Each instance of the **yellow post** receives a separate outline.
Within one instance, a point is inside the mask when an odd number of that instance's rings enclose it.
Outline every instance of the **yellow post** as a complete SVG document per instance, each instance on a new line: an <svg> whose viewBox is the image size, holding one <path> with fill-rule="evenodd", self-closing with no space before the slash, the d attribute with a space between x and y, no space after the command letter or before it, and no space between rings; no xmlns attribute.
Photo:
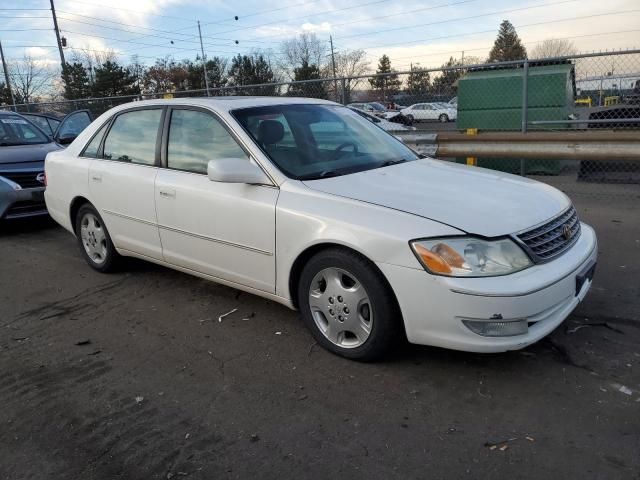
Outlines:
<svg viewBox="0 0 640 480"><path fill-rule="evenodd" d="M467 157L466 160L466 164L469 165L473 166L477 166L477 157ZM479 129L475 128L468 128L465 133L468 135L477 135Z"/></svg>

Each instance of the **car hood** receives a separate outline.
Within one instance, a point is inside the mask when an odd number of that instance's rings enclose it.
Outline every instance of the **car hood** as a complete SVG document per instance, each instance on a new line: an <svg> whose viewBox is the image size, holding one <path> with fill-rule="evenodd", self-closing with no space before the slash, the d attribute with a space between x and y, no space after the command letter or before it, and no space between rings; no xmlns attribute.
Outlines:
<svg viewBox="0 0 640 480"><path fill-rule="evenodd" d="M38 162L44 162L46 155L50 152L62 149L63 148L53 142L43 144L10 146L0 146L0 166L3 165Z"/></svg>
<svg viewBox="0 0 640 480"><path fill-rule="evenodd" d="M394 209L437 221L469 233L490 237L511 234L537 225L559 214L571 204L569 198L558 190L545 184L521 177L496 171L429 159L422 159L392 166L336 177L303 182L306 186L319 191Z"/></svg>

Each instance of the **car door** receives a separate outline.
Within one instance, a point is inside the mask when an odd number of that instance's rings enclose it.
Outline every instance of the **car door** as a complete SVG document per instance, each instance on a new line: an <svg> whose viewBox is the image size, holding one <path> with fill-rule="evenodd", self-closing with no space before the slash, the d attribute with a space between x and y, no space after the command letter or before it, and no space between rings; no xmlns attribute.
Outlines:
<svg viewBox="0 0 640 480"><path fill-rule="evenodd" d="M158 170L162 119L165 110L162 106L154 108L138 108L119 113L112 121L94 160L90 162L88 179L91 200L99 211L109 230L112 240L117 248L157 259L162 259L162 252L157 224L154 199L155 191L155 180Z"/></svg>
<svg viewBox="0 0 640 480"><path fill-rule="evenodd" d="M419 105L414 105L412 108L411 114L413 115L415 120L421 121L425 119L425 115L424 105L422 104L417 104Z"/></svg>
<svg viewBox="0 0 640 480"><path fill-rule="evenodd" d="M63 145L71 143L85 128L91 124L92 120L91 113L87 110L77 110L66 115L59 124L53 136L55 141Z"/></svg>
<svg viewBox="0 0 640 480"><path fill-rule="evenodd" d="M275 292L275 207L279 190L271 185L255 185L213 182L207 175L207 161L219 158L234 158L239 162L254 161L221 119L208 110L191 107L174 107L167 113L163 144L163 168L159 170L156 180L155 197L160 234L165 261L185 268L268 292Z"/></svg>

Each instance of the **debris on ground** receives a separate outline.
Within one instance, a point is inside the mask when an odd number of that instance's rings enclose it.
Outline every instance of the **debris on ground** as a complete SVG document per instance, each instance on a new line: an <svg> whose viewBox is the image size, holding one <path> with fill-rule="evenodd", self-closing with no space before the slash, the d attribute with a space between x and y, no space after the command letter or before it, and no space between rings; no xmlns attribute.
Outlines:
<svg viewBox="0 0 640 480"><path fill-rule="evenodd" d="M281 331L277 331L276 330L275 335L280 335L283 333Z"/></svg>
<svg viewBox="0 0 640 480"><path fill-rule="evenodd" d="M630 395L629 396L633 394L633 391L627 387L623 385L620 385L618 389L618 391L626 395Z"/></svg>
<svg viewBox="0 0 640 480"><path fill-rule="evenodd" d="M228 312L223 314L218 317L218 322L222 322L223 318L224 318L234 313L239 309L235 308Z"/></svg>
<svg viewBox="0 0 640 480"><path fill-rule="evenodd" d="M208 321L210 321L213 319L209 318L206 318L198 320L200 324L202 324Z"/></svg>
<svg viewBox="0 0 640 480"><path fill-rule="evenodd" d="M144 397L142 396L136 396L135 399L136 403L139 404L144 400Z"/></svg>
<svg viewBox="0 0 640 480"><path fill-rule="evenodd" d="M525 436L525 439L530 442L534 442L536 440L533 437L529 436Z"/></svg>
<svg viewBox="0 0 640 480"><path fill-rule="evenodd" d="M260 440L260 437L256 434L252 434L250 437L250 441L252 442L256 442Z"/></svg>
<svg viewBox="0 0 640 480"><path fill-rule="evenodd" d="M590 325L579 325L575 327L570 329L567 329L567 334L572 334L583 328L587 328L592 326Z"/></svg>
<svg viewBox="0 0 640 480"><path fill-rule="evenodd" d="M243 321L247 321L256 316L255 312L251 312L250 314L243 318L242 319Z"/></svg>
<svg viewBox="0 0 640 480"><path fill-rule="evenodd" d="M88 345L92 343L90 339L83 339L85 340L81 340L75 343L76 346L81 346Z"/></svg>

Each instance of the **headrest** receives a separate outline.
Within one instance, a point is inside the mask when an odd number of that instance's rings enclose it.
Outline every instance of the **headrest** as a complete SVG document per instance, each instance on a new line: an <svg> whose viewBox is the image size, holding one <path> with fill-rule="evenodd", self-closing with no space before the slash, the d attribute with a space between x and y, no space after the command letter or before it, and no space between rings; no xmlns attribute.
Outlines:
<svg viewBox="0 0 640 480"><path fill-rule="evenodd" d="M275 144L282 140L284 136L284 129L283 124L275 120L264 120L259 124L258 136L258 140L261 144L266 145L270 145Z"/></svg>

